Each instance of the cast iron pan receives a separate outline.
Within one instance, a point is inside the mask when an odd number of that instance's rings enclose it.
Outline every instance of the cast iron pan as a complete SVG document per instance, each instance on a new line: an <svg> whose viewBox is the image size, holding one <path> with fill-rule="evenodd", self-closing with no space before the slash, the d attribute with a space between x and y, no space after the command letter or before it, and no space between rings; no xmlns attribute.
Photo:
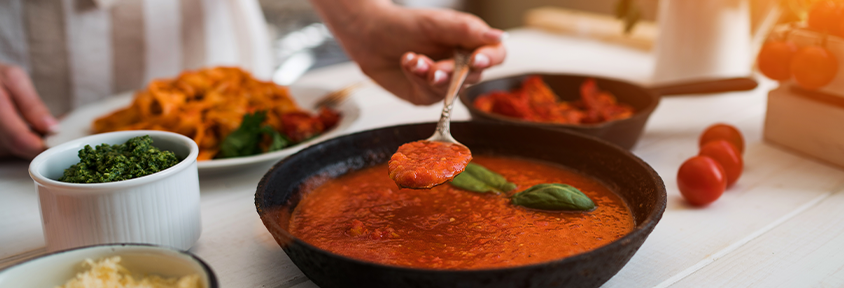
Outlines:
<svg viewBox="0 0 844 288"><path fill-rule="evenodd" d="M596 287L606 282L625 265L645 240L660 219L666 206L666 194L663 181L651 167L628 151L596 138L575 133L514 124L482 122L457 122L452 124L452 133L456 139L470 148L474 154L515 156L560 164L597 178L623 198L634 214L636 225L631 233L607 245L592 251L544 263L499 269L459 270L417 269L376 264L340 256L314 247L292 236L287 230L291 213L303 195L327 179L337 177L346 173L386 162L401 144L427 138L435 128L435 123L417 124L389 127L366 131L335 138L307 148L279 162L267 172L258 184L255 200L257 211L268 230L294 263L314 282L323 288L330 287Z"/></svg>
<svg viewBox="0 0 844 288"><path fill-rule="evenodd" d="M635 145L639 138L649 117L658 104L661 96L713 93L754 89L757 85L756 81L751 78L736 78L703 80L691 82L677 83L649 88L619 80L596 76L569 74L525 74L481 82L465 89L460 93L460 100L468 109L473 120L510 123L554 129L573 131L601 138L629 150ZM597 124L585 124L581 125L532 122L485 112L475 108L472 104L478 96L494 91L508 91L519 87L525 77L531 75L540 75L553 91L564 101L573 101L580 98L580 86L585 80L590 78L595 79L599 88L611 92L622 103L627 103L635 109L635 114L630 118Z"/></svg>

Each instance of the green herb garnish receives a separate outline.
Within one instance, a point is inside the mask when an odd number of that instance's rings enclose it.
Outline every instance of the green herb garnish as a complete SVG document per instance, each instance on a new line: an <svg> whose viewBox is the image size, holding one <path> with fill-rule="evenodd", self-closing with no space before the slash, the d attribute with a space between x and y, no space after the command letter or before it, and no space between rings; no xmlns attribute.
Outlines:
<svg viewBox="0 0 844 288"><path fill-rule="evenodd" d="M291 141L268 125L260 125L266 119L266 111L259 111L249 114L245 114L239 128L227 135L220 145L220 153L219 158L241 157L279 150L289 145ZM270 137L271 143L265 152L261 149L260 144L264 135Z"/></svg>
<svg viewBox="0 0 844 288"><path fill-rule="evenodd" d="M510 191L516 188L515 184L508 181L501 175L491 171L480 165L469 162L463 173L459 174L449 183L459 188L475 192L483 193L490 192L500 193Z"/></svg>
<svg viewBox="0 0 844 288"><path fill-rule="evenodd" d="M130 138L126 143L113 145L105 144L98 145L93 149L89 144L77 153L81 161L65 170L63 176L58 179L59 181L75 183L101 183L126 180L152 174L163 170L175 165L180 162L173 152L160 150L152 145L153 141L149 135Z"/></svg>
<svg viewBox="0 0 844 288"><path fill-rule="evenodd" d="M539 184L517 193L511 197L512 204L534 209L547 210L573 210L588 211L594 209L595 205L591 199L576 188L568 184L551 183L547 184ZM505 177L482 166L470 162L462 173L457 176L449 183L455 187L470 191L482 193L493 192L498 194L510 191L518 187L513 183L508 181Z"/></svg>
<svg viewBox="0 0 844 288"><path fill-rule="evenodd" d="M593 201L579 190L571 185L565 184L552 183L550 184L539 184L513 195L512 200L513 204L535 209L550 210L577 210L586 211L594 209L595 205Z"/></svg>

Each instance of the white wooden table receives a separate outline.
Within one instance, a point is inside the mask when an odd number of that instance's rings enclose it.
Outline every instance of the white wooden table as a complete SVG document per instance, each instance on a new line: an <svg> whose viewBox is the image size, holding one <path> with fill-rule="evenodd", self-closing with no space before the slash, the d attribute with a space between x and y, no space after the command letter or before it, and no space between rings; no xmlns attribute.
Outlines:
<svg viewBox="0 0 844 288"><path fill-rule="evenodd" d="M663 177L668 193L668 206L662 219L636 255L616 276L606 283L605 287L708 287L737 286L772 287L844 287L844 180L844 170L805 158L764 142L761 133L764 121L766 93L777 84L760 78L760 87L753 91L701 96L664 98L652 116L640 141L633 152L652 166ZM201 189L203 233L191 251L212 265L223 287L316 287L292 263L264 228L255 210L253 199L257 183L268 167L264 166L228 175L201 176ZM572 38L530 30L515 30L508 41L509 57L504 65L489 71L487 78L532 71L589 73L647 83L652 69L652 57L647 53L588 40ZM676 185L676 170L683 161L697 153L697 137L704 128L716 122L732 123L743 132L747 143L744 175L718 201L705 208L690 207L681 198ZM39 210L33 183L27 173L28 161L0 162L0 269L44 253ZM401 101L371 83L353 95L363 113L349 132L404 123L436 121L441 106L416 107ZM344 64L309 73L297 84L335 88L366 79L353 64ZM458 102L454 119L468 120L468 112Z"/></svg>

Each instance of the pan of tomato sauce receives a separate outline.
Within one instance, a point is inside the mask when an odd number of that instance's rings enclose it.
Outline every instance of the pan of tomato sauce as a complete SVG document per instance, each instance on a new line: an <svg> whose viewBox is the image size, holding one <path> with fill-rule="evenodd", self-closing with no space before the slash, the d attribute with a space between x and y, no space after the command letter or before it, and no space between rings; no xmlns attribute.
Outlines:
<svg viewBox="0 0 844 288"><path fill-rule="evenodd" d="M496 123L458 122L451 124L454 137L472 150L473 162L501 174L518 187L503 194L469 192L446 184L429 189L401 189L389 178L386 163L400 145L426 137L435 127L434 123L404 125L365 131L329 140L307 148L277 163L260 181L255 196L256 209L267 229L297 267L320 287L598 287L615 275L637 251L658 222L665 208L665 189L661 179L646 163L624 149L599 139L570 132ZM584 212L561 212L534 210L511 204L508 196L536 184L553 182L571 184L595 201L596 209Z"/></svg>
<svg viewBox="0 0 844 288"><path fill-rule="evenodd" d="M495 156L478 156L472 161L498 173L517 185L510 195L537 184L548 183L565 183L576 187L596 202L597 207L592 211L560 212L535 210L513 205L507 195L471 192L449 185L436 186L429 190L401 189L383 172L388 168L383 164L352 172L324 183L305 196L294 211L290 224L291 233L296 237L321 249L360 260L390 265L439 269L470 269L507 267L544 262L588 251L609 243L629 233L634 228L634 219L625 203L606 187L594 179L559 166L532 160Z"/></svg>

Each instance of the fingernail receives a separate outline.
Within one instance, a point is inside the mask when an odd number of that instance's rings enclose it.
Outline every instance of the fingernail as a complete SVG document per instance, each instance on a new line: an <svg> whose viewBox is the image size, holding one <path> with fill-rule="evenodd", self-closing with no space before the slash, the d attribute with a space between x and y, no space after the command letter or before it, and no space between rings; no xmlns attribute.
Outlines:
<svg viewBox="0 0 844 288"><path fill-rule="evenodd" d="M447 75L444 71L438 70L437 69L434 74L433 84L440 84L446 81Z"/></svg>
<svg viewBox="0 0 844 288"><path fill-rule="evenodd" d="M509 38L510 37L508 32L503 32L500 37L500 42L502 42Z"/></svg>
<svg viewBox="0 0 844 288"><path fill-rule="evenodd" d="M489 57L484 54L478 53L480 54L476 54L474 58L472 63L472 67L475 68L481 69L486 68L490 65L490 61Z"/></svg>
<svg viewBox="0 0 844 288"><path fill-rule="evenodd" d="M487 31L485 31L483 36L487 39L491 41L500 42L507 38L508 36L507 32L502 31L502 30L495 29L491 29Z"/></svg>
<svg viewBox="0 0 844 288"><path fill-rule="evenodd" d="M43 122L47 128L49 133L54 134L60 131L60 126L57 120L51 116L45 116L42 121L44 121Z"/></svg>
<svg viewBox="0 0 844 288"><path fill-rule="evenodd" d="M405 57L404 63L409 63L414 57L415 56L414 53L407 53Z"/></svg>
<svg viewBox="0 0 844 288"><path fill-rule="evenodd" d="M420 73L426 73L428 70L428 65L421 57L419 58L418 58L416 63L413 69L413 72Z"/></svg>

